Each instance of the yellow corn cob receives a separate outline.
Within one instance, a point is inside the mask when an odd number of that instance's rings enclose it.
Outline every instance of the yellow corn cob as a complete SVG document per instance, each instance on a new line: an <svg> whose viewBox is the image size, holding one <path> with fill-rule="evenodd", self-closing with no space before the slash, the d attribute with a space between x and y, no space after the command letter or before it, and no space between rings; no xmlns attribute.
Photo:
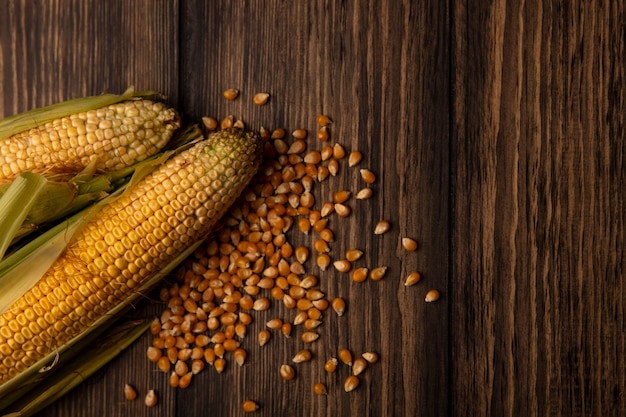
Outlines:
<svg viewBox="0 0 626 417"><path fill-rule="evenodd" d="M262 145L257 134L236 129L227 129L212 135L206 140L172 158L119 198L105 207L84 226L62 255L39 281L0 316L0 385L14 377L88 328L92 323L138 290L152 275L178 255L189 245L206 237L215 223L236 199L257 170L261 157Z"/></svg>
<svg viewBox="0 0 626 417"><path fill-rule="evenodd" d="M37 127L0 140L0 180L11 179L25 171L44 173L77 173L87 166L92 159L97 158L97 169L104 171L120 169L145 159L161 150L180 126L179 116L175 110L162 103L143 99L127 101L57 119L43 124Z"/></svg>

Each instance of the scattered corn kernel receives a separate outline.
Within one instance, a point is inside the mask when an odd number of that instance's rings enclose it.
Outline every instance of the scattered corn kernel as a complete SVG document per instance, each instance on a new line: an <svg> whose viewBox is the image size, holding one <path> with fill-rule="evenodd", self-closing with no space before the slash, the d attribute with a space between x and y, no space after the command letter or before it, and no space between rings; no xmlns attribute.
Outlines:
<svg viewBox="0 0 626 417"><path fill-rule="evenodd" d="M420 273L418 272L413 272L409 274L405 281L404 285L406 286L410 286L414 285L420 281L421 277Z"/></svg>
<svg viewBox="0 0 626 417"><path fill-rule="evenodd" d="M350 392L356 389L359 385L360 381L358 377L354 375L350 375L345 379L344 384L344 388L345 392Z"/></svg>
<svg viewBox="0 0 626 417"><path fill-rule="evenodd" d="M434 289L431 289L433 290L428 291L425 297L425 301L428 302L434 302L436 301L440 298L440 294L438 290Z"/></svg>
<svg viewBox="0 0 626 417"><path fill-rule="evenodd" d="M357 376L361 374L367 367L368 363L363 357L358 357L353 360L352 367L352 371L353 375Z"/></svg>
<svg viewBox="0 0 626 417"><path fill-rule="evenodd" d="M260 346L265 346L263 345L267 344L271 337L271 336L270 332L266 329L262 329L264 330L259 331L258 336L258 342Z"/></svg>
<svg viewBox="0 0 626 417"><path fill-rule="evenodd" d="M374 173L371 170L367 169L360 169L360 174L362 178L367 184L371 184L375 182L376 181L376 177Z"/></svg>
<svg viewBox="0 0 626 417"><path fill-rule="evenodd" d="M304 139L306 138L308 134L307 130L302 128L298 128L292 132L292 136L296 139Z"/></svg>
<svg viewBox="0 0 626 417"><path fill-rule="evenodd" d="M303 332L301 337L303 342L308 344L313 342L317 340L319 338L319 334L315 332L311 331L305 331L307 332Z"/></svg>
<svg viewBox="0 0 626 417"><path fill-rule="evenodd" d="M322 126L317 132L317 139L322 142L325 142L329 140L329 134L328 129L326 126Z"/></svg>
<svg viewBox="0 0 626 417"><path fill-rule="evenodd" d="M353 358L352 359L352 354L349 349L341 349L339 353L339 359L345 364L351 366Z"/></svg>
<svg viewBox="0 0 626 417"><path fill-rule="evenodd" d="M146 395L144 402L146 406L151 408L157 405L158 399L157 395L155 391L151 389Z"/></svg>
<svg viewBox="0 0 626 417"><path fill-rule="evenodd" d="M363 251L354 248L346 251L345 257L347 261L354 262L358 260L362 257L363 253Z"/></svg>
<svg viewBox="0 0 626 417"><path fill-rule="evenodd" d="M367 187L360 190L356 193L355 198L361 200L365 200L369 199L373 196L373 192L372 188Z"/></svg>
<svg viewBox="0 0 626 417"><path fill-rule="evenodd" d="M228 100L234 100L238 97L239 93L239 90L230 88L232 89L228 89L224 90L223 95L224 98Z"/></svg>
<svg viewBox="0 0 626 417"><path fill-rule="evenodd" d="M280 374L283 380L288 381L293 380L295 377L295 369L291 366L287 364L283 364L280 368Z"/></svg>
<svg viewBox="0 0 626 417"><path fill-rule="evenodd" d="M374 234L379 235L383 234L390 230L390 225L389 221L383 220L379 221L378 221L375 227Z"/></svg>
<svg viewBox="0 0 626 417"><path fill-rule="evenodd" d="M312 357L312 355L311 351L307 349L303 349L298 352L291 360L295 363L301 363L310 361Z"/></svg>
<svg viewBox="0 0 626 417"><path fill-rule="evenodd" d="M242 407L243 411L249 413L257 411L260 408L258 404L254 401L250 400L247 400L243 402Z"/></svg>
<svg viewBox="0 0 626 417"><path fill-rule="evenodd" d="M362 356L368 363L373 364L377 362L378 362L379 357L377 353L372 351L370 351L362 353Z"/></svg>
<svg viewBox="0 0 626 417"><path fill-rule="evenodd" d="M131 401L136 399L137 397L137 393L134 387L129 384L125 384L124 389L124 395L127 400Z"/></svg>
<svg viewBox="0 0 626 417"><path fill-rule="evenodd" d="M358 151L352 151L349 155L348 159L348 163L349 167L352 167L356 165L360 162L362 158L362 154Z"/></svg>
<svg viewBox="0 0 626 417"><path fill-rule="evenodd" d="M364 281L367 279L368 273L369 271L367 267L360 267L353 270L353 271L351 275L351 279L355 282L359 283Z"/></svg>
<svg viewBox="0 0 626 417"><path fill-rule="evenodd" d="M333 265L337 271L344 273L348 272L350 271L352 267L351 262L345 259L341 259L343 260L338 260L334 262L333 261Z"/></svg>
<svg viewBox="0 0 626 417"><path fill-rule="evenodd" d="M418 246L417 242L413 239L408 237L403 237L401 241L401 243L404 249L410 252L416 251Z"/></svg>
<svg viewBox="0 0 626 417"><path fill-rule="evenodd" d="M337 297L332 300L332 307L338 316L342 316L345 312L346 306L346 304L344 299L340 297Z"/></svg>
<svg viewBox="0 0 626 417"><path fill-rule="evenodd" d="M341 217L347 217L351 212L351 211L350 207L341 203L335 203L334 206L335 212Z"/></svg>
<svg viewBox="0 0 626 417"><path fill-rule="evenodd" d="M316 395L327 395L327 390L326 386L322 383L318 382L319 383L315 383L313 387L313 390Z"/></svg>
<svg viewBox="0 0 626 417"><path fill-rule="evenodd" d="M253 98L253 101L255 105L260 106L266 105L268 101L270 96L268 93L256 93Z"/></svg>
<svg viewBox="0 0 626 417"><path fill-rule="evenodd" d="M326 126L332 123L332 121L330 117L324 114L319 114L317 118L317 122L320 127Z"/></svg>
<svg viewBox="0 0 626 417"><path fill-rule="evenodd" d="M385 274L386 274L387 268L386 266L381 266L383 267L378 267L371 270L370 273L370 278L374 281L378 281L384 278Z"/></svg>
<svg viewBox="0 0 626 417"><path fill-rule="evenodd" d="M336 358L332 357L326 361L324 367L325 371L328 373L334 373L336 370L338 364L338 360Z"/></svg>
<svg viewBox="0 0 626 417"><path fill-rule="evenodd" d="M213 131L217 129L218 125L218 123L216 119L212 117L202 117L202 120L203 124L208 131Z"/></svg>

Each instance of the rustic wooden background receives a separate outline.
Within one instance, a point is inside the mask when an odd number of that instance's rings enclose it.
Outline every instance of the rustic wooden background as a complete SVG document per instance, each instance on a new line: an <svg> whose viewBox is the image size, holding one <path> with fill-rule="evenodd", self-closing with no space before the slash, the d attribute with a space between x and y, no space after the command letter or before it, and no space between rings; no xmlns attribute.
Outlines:
<svg viewBox="0 0 626 417"><path fill-rule="evenodd" d="M625 187L625 7L623 1L332 1L244 1L2 0L0 11L0 117L77 96L123 91L128 85L160 91L192 120L205 115L243 117L252 126L315 127L315 116L322 111L334 117L333 138L366 154L366 163L379 174L378 199L338 228L340 249L359 241L373 261L389 263L389 276L380 284L355 286L341 280L327 289L349 297L349 315L324 327L319 349L327 353L341 345L379 351L383 361L368 370L361 387L350 395L340 391L340 381L331 382L332 396L314 397L309 385L323 373L314 367L299 377L302 383L287 385L280 380L275 367L294 350L288 343L276 343L267 351L248 345L253 360L241 369L231 368L222 375L204 371L187 391L169 389L166 377L145 360L146 336L74 391L42 412L41 416L239 416L242 399L255 398L263 405L258 416L626 416L626 342L624 265ZM394 239L375 239L369 231L381 216L393 222L395 235L415 235L422 244L416 256L406 257ZM122 385L132 381L142 396L150 387L158 391L161 404L153 409L123 400ZM407 291L400 278L413 268L423 272L423 282ZM270 91L272 101L261 109L250 104L253 92ZM231 86L243 91L239 101L226 102L220 93ZM422 297L429 288L438 288L443 296L437 303L425 304ZM331 187L355 187L356 177L347 176ZM155 306L143 305L134 314L149 312Z"/></svg>

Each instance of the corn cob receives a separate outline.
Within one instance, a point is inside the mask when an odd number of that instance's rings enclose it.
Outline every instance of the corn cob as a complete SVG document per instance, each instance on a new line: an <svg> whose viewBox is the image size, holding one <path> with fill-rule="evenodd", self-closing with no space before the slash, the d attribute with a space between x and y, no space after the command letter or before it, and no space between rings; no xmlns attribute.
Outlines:
<svg viewBox="0 0 626 417"><path fill-rule="evenodd" d="M215 223L236 199L258 168L262 151L262 144L257 134L236 129L228 129L212 134L208 139L173 157L120 197L101 209L78 233L63 254L37 283L0 315L0 385L16 376L87 329L95 321L141 288L152 275L182 252L189 245L206 237Z"/></svg>
<svg viewBox="0 0 626 417"><path fill-rule="evenodd" d="M162 103L144 99L126 101L52 120L34 128L21 132L0 140L0 180L10 180L22 172L27 171L55 174L75 174L87 166L92 159L97 158L96 170L103 171L121 169L143 160L162 149L180 126L179 116L175 110Z"/></svg>

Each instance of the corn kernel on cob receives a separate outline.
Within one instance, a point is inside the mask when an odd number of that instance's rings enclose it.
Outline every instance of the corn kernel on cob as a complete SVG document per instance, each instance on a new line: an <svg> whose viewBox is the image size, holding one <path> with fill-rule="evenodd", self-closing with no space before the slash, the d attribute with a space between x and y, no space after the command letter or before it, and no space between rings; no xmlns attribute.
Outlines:
<svg viewBox="0 0 626 417"><path fill-rule="evenodd" d="M126 101L60 118L0 140L0 180L12 179L20 173L26 171L55 174L62 173L77 173L87 166L92 159L97 158L96 168L101 171L109 171L123 168L145 159L162 149L180 126L180 120L176 111L162 103L144 99Z"/></svg>
<svg viewBox="0 0 626 417"><path fill-rule="evenodd" d="M0 316L0 385L14 377L88 328L92 323L139 289L152 275L178 255L190 244L206 237L214 224L235 200L255 173L260 162L262 145L257 134L236 129L227 129L213 134L206 140L172 158L119 198L105 207L83 227L61 256L40 280Z"/></svg>

